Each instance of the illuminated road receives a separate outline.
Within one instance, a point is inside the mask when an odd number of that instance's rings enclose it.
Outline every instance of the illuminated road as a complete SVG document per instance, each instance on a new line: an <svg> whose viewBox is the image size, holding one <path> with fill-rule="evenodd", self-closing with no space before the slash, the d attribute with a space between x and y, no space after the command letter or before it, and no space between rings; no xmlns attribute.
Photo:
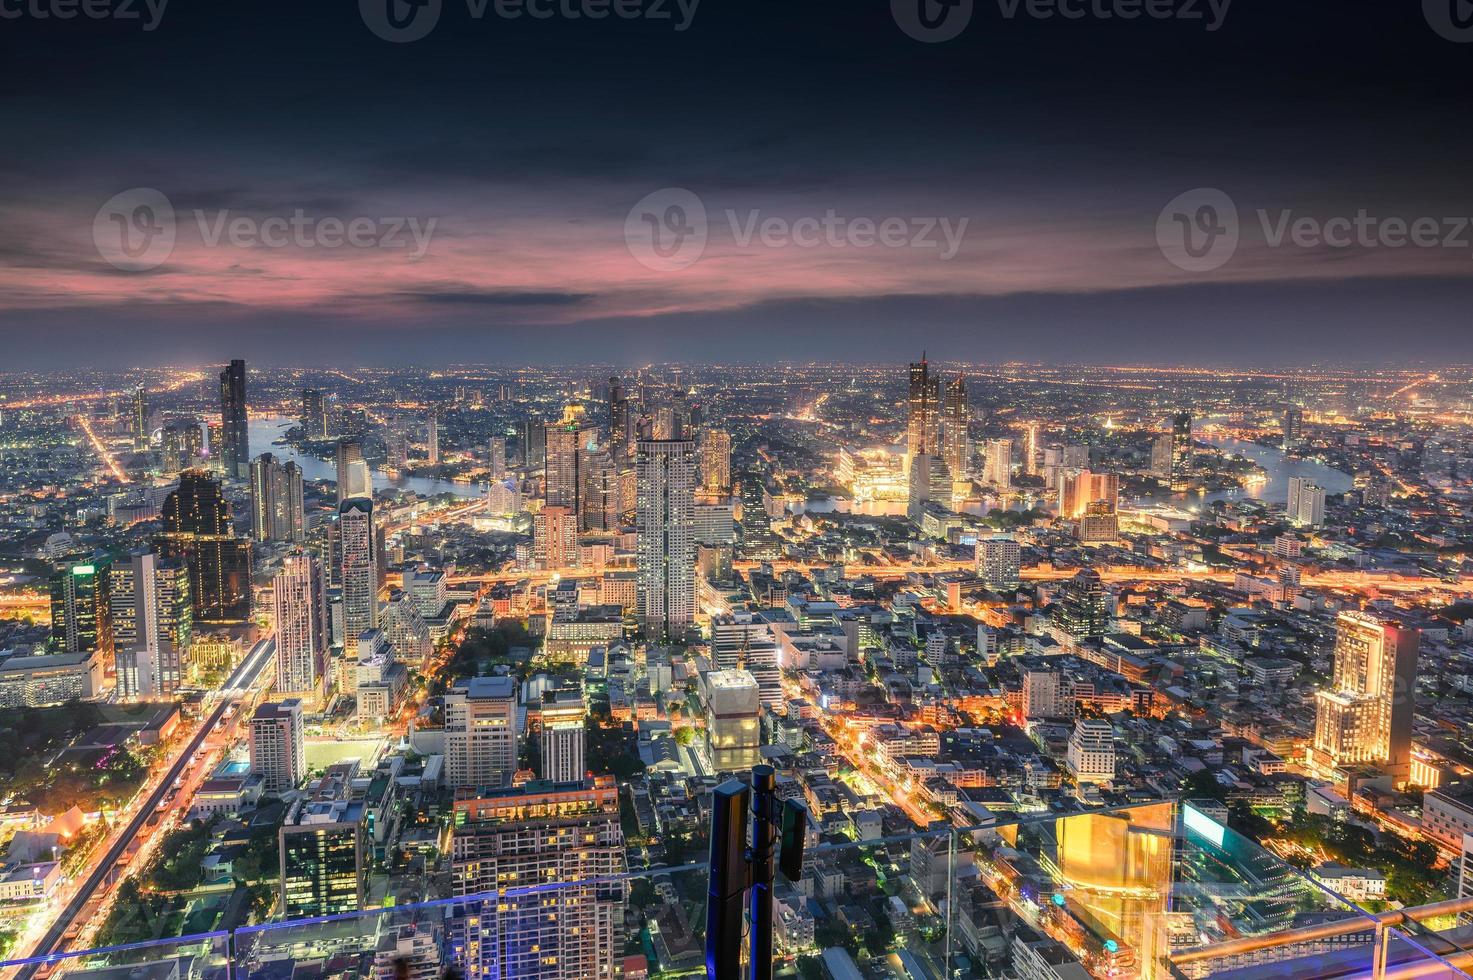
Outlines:
<svg viewBox="0 0 1473 980"><path fill-rule="evenodd" d="M112 454L94 432L89 420L83 415L79 413L74 417L92 445L94 450L114 478L125 483L130 480Z"/></svg>
<svg viewBox="0 0 1473 980"><path fill-rule="evenodd" d="M54 921L30 953L30 960L14 972L15 980L31 980L42 966L58 960L68 944L63 937L82 909L89 903L130 844L189 765L192 758L230 707L237 704L241 696L248 692L275 651L274 636L258 642L231 675L220 692L219 700L161 778L99 860L95 861Z"/></svg>

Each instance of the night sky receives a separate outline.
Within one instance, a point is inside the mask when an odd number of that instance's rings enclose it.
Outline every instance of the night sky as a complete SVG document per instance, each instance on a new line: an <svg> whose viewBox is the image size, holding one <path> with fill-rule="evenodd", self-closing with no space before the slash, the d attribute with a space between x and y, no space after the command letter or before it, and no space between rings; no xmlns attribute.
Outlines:
<svg viewBox="0 0 1473 980"><path fill-rule="evenodd" d="M901 30L918 0L718 0L620 0L643 17L513 19L445 0L425 38L392 44L370 30L392 0L171 0L155 26L144 0L124 0L138 19L36 17L78 0L0 0L0 120L0 367L180 364L243 356L258 364L399 364L691 360L905 359L924 347L940 358L1257 365L1473 360L1472 126L1473 30L1448 19L1465 0L1235 0L1223 15L1204 0L1068 0L1085 18L1032 18L1027 1L978 0L957 38L926 44ZM1238 211L1236 250L1213 268L1180 268L1158 242L1158 227L1181 230L1167 203L1196 188L1220 188ZM1271 239L1286 215L1316 228L1363 211L1379 222L1428 220L1422 244L1328 244ZM137 217L138 187L160 192L173 212L173 250L121 261L106 240ZM704 249L692 264L641 261L645 210L657 227L689 230L692 194L706 213ZM832 212L851 231L892 222L894 242L797 245L787 237ZM313 247L252 245L249 233L301 212ZM331 223L357 219L397 246L331 247ZM1150 5L1190 16L1101 19L1087 8ZM395 218L432 228L422 253ZM1187 196L1181 221L1199 220L1200 196ZM939 229L966 227L950 256ZM247 239L209 238L238 220ZM775 227L769 244L743 228Z"/></svg>

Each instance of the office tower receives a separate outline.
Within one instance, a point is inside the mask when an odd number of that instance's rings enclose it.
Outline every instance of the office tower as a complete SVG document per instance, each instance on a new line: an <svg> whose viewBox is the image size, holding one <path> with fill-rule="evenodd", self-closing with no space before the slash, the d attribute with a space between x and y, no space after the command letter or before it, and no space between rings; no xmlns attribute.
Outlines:
<svg viewBox="0 0 1473 980"><path fill-rule="evenodd" d="M323 391L319 389L305 389L302 395L302 415L300 420L304 431L308 439L326 439L330 433L328 410L328 403Z"/></svg>
<svg viewBox="0 0 1473 980"><path fill-rule="evenodd" d="M561 421L545 426L545 498L548 505L570 508L575 514L580 512L582 485L581 465L586 446L594 439L594 431L584 425L582 405L570 404L565 409Z"/></svg>
<svg viewBox="0 0 1473 980"><path fill-rule="evenodd" d="M694 521L695 447L690 440L640 440L636 446L636 504L638 615L646 637L655 642L683 637L695 618L695 558Z"/></svg>
<svg viewBox="0 0 1473 980"><path fill-rule="evenodd" d="M250 618L252 596L249 540L236 537L228 503L222 492L220 482L202 470L188 470L181 473L179 487L167 496L163 509L163 531L158 540L160 554L166 558L183 560L188 564L194 620L212 622L241 621Z"/></svg>
<svg viewBox="0 0 1473 980"><path fill-rule="evenodd" d="M611 450L617 460L627 459L632 434L631 425L632 419L627 395L618 377L610 377L609 382L609 417Z"/></svg>
<svg viewBox="0 0 1473 980"><path fill-rule="evenodd" d="M783 702L784 698L778 661L776 636L768 622L751 612L742 610L727 615L713 617L711 621L711 648L714 665L721 670L746 670L758 683L760 700L763 706L770 710L776 710Z"/></svg>
<svg viewBox="0 0 1473 980"><path fill-rule="evenodd" d="M736 541L736 528L733 502L728 497L722 497L713 502L698 500L694 506L693 517L693 534L697 543L707 545L729 545Z"/></svg>
<svg viewBox="0 0 1473 980"><path fill-rule="evenodd" d="M1282 419L1282 432L1281 447L1286 450L1292 450L1300 445L1302 437L1302 411L1298 406L1290 404L1284 407Z"/></svg>
<svg viewBox="0 0 1473 980"><path fill-rule="evenodd" d="M452 872L456 894L472 896L495 894L495 899L465 901L452 915L450 943L468 980L615 980L623 959L626 886L621 878L626 869L624 840L620 826L618 788L610 777L564 783L537 781L455 801L451 846Z"/></svg>
<svg viewBox="0 0 1473 980"><path fill-rule="evenodd" d="M460 682L444 697L445 717L445 762L447 783L451 789L493 787L508 785L517 767L518 749L517 711L518 683L509 676L473 678Z"/></svg>
<svg viewBox="0 0 1473 980"><path fill-rule="evenodd" d="M340 578L343 595L343 635L345 647L354 644L361 632L379 627L378 592L378 569L372 500L365 498L346 499L339 507L338 529L340 556Z"/></svg>
<svg viewBox="0 0 1473 980"><path fill-rule="evenodd" d="M978 539L976 546L977 573L990 589L1015 589L1020 582L1021 564L1021 549L1015 538L1009 535Z"/></svg>
<svg viewBox="0 0 1473 980"><path fill-rule="evenodd" d="M520 422L520 434L522 461L525 467L534 469L543 467L546 456L546 424L536 418L528 418Z"/></svg>
<svg viewBox="0 0 1473 980"><path fill-rule="evenodd" d="M187 565L177 560L161 562L154 553L142 552L132 555L128 561L114 565L110 576L114 614L116 690L119 701L172 695L183 682L183 653L191 641L192 613L189 602Z"/></svg>
<svg viewBox="0 0 1473 980"><path fill-rule="evenodd" d="M744 770L760 762L760 686L749 670L715 670L705 674L707 713L705 734L707 754L713 770L718 772Z"/></svg>
<svg viewBox="0 0 1473 980"><path fill-rule="evenodd" d="M1063 671L1054 669L1030 669L1024 673L1022 691L1022 711L1025 719L1032 720L1044 718L1066 718L1075 716L1076 710L1072 679Z"/></svg>
<svg viewBox="0 0 1473 980"><path fill-rule="evenodd" d="M585 730L586 706L582 695L578 691L558 690L543 694L541 704L540 774L543 779L559 783L583 780L585 774Z"/></svg>
<svg viewBox="0 0 1473 980"><path fill-rule="evenodd" d="M404 432L397 428L388 428L383 435L386 457L385 465L388 470L396 474L401 474L407 471L409 467L408 439ZM371 477L365 481L371 483Z"/></svg>
<svg viewBox="0 0 1473 980"><path fill-rule="evenodd" d="M244 480L249 476L250 455L248 437L248 419L245 360L231 360L219 376L221 396L221 451L220 456L226 478Z"/></svg>
<svg viewBox="0 0 1473 980"><path fill-rule="evenodd" d="M982 479L984 483L1002 490L1010 489L1011 483L1012 441L1008 439L992 439L986 443L986 456Z"/></svg>
<svg viewBox="0 0 1473 980"><path fill-rule="evenodd" d="M566 506L544 506L533 518L533 558L535 567L540 570L554 570L572 568L580 565L580 556L577 541L577 516Z"/></svg>
<svg viewBox="0 0 1473 980"><path fill-rule="evenodd" d="M964 375L958 375L954 380L946 384L942 412L942 441L937 450L943 456L952 475L957 478L965 475L968 470L970 414L966 385Z"/></svg>
<svg viewBox="0 0 1473 980"><path fill-rule="evenodd" d="M1091 505L1098 503L1105 505L1106 513L1115 513L1118 505L1119 479L1117 474L1093 472L1086 469L1076 471L1064 470L1060 472L1060 516L1069 519L1078 519L1087 513Z"/></svg>
<svg viewBox="0 0 1473 980"><path fill-rule="evenodd" d="M306 773L304 745L303 706L299 699L292 698L279 702L263 703L256 708L250 722L249 741L250 772L263 776L265 793L279 794L294 789Z"/></svg>
<svg viewBox="0 0 1473 980"><path fill-rule="evenodd" d="M1112 726L1110 722L1098 719L1077 719L1069 741L1066 756L1066 764L1077 783L1110 783L1115 777L1116 760Z"/></svg>
<svg viewBox="0 0 1473 980"><path fill-rule="evenodd" d="M488 441L487 457L488 463L488 472L490 480L499 480L505 477L507 468L506 447L506 440L498 436L492 436Z"/></svg>
<svg viewBox="0 0 1473 980"><path fill-rule="evenodd" d="M134 440L134 450L138 452L148 451L149 443L148 414L144 386L140 384L135 387L132 400L130 421Z"/></svg>
<svg viewBox="0 0 1473 980"><path fill-rule="evenodd" d="M1180 492L1187 490L1190 485L1190 467L1192 456L1192 416L1188 413L1182 412L1174 416L1172 421L1170 486L1173 491Z"/></svg>
<svg viewBox="0 0 1473 980"><path fill-rule="evenodd" d="M288 919L359 912L364 905L368 860L366 852L365 802L336 796L325 799L305 797L293 802L279 830L279 898L283 916Z"/></svg>
<svg viewBox="0 0 1473 980"><path fill-rule="evenodd" d="M1110 612L1108 596L1098 572L1089 568L1084 568L1061 586L1054 617L1062 629L1076 639L1096 638L1104 635L1109 628Z"/></svg>
<svg viewBox="0 0 1473 980"><path fill-rule="evenodd" d="M1166 432L1153 440L1150 455L1150 471L1152 475L1169 480L1172 474L1173 448L1174 440L1172 434Z"/></svg>
<svg viewBox="0 0 1473 980"><path fill-rule="evenodd" d="M620 527L623 508L618 465L608 448L590 448L583 453L580 465L582 483L579 525L584 530L613 531Z"/></svg>
<svg viewBox="0 0 1473 980"><path fill-rule="evenodd" d="M300 544L306 540L305 509L301 468L293 461L282 463L270 453L264 453L253 461L251 469L252 533L257 541L290 542Z"/></svg>
<svg viewBox="0 0 1473 980"><path fill-rule="evenodd" d="M1402 781L1409 775L1417 660L1420 638L1418 629L1403 627L1399 622L1356 611L1346 611L1337 617L1333 675L1330 688L1316 692L1317 710L1312 759L1321 772L1359 765L1380 765Z"/></svg>
<svg viewBox="0 0 1473 980"><path fill-rule="evenodd" d="M1114 505L1104 501L1095 501L1088 504L1084 514L1079 516L1076 531L1076 538L1082 543L1105 543L1119 540L1119 518Z"/></svg>
<svg viewBox="0 0 1473 980"><path fill-rule="evenodd" d="M343 437L338 440L336 448L336 478L337 502L340 504L349 499L362 498L372 498L371 478L360 440L350 437Z"/></svg>
<svg viewBox="0 0 1473 980"><path fill-rule="evenodd" d="M326 597L320 560L311 553L298 549L283 559L281 570L274 577L273 584L276 643L276 691L299 695L310 704L321 704L328 679L327 674L329 638Z"/></svg>
<svg viewBox="0 0 1473 980"><path fill-rule="evenodd" d="M115 646L111 615L109 561L100 558L82 563L68 563L52 574L51 582L51 650L56 653L95 653L105 660L114 656Z"/></svg>
<svg viewBox="0 0 1473 980"><path fill-rule="evenodd" d="M923 352L922 361L910 363L910 375L908 405L907 441L906 448L908 456L940 453L940 377L930 374L928 363Z"/></svg>
<svg viewBox="0 0 1473 980"><path fill-rule="evenodd" d="M911 457L908 479L907 517L919 525L928 506L934 506L949 510L951 506L952 477L945 461L941 456L929 452Z"/></svg>
<svg viewBox="0 0 1473 980"><path fill-rule="evenodd" d="M731 477L731 462L732 440L728 431L721 429L704 429L702 435L700 450L701 480L702 489L709 493L721 494L729 493L732 484Z"/></svg>
<svg viewBox="0 0 1473 980"><path fill-rule="evenodd" d="M1302 527L1318 527L1323 525L1326 493L1324 489L1308 477L1290 477L1285 515L1292 524Z"/></svg>
<svg viewBox="0 0 1473 980"><path fill-rule="evenodd" d="M427 466L436 467L440 465L439 409L432 409L427 413L426 424L426 436Z"/></svg>
<svg viewBox="0 0 1473 980"><path fill-rule="evenodd" d="M1038 475L1039 431L1039 423L1029 423L1027 427L1024 448L1024 472L1030 476Z"/></svg>

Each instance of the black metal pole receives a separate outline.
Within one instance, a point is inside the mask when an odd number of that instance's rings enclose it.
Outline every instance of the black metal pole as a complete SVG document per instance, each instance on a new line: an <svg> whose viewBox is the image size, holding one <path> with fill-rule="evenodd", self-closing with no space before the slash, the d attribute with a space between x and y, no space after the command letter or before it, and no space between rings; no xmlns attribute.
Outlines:
<svg viewBox="0 0 1473 980"><path fill-rule="evenodd" d="M757 765L752 770L752 826L751 879L749 925L750 934L749 973L750 980L773 980L773 885L775 872L776 810L775 787L775 771L771 765Z"/></svg>
<svg viewBox="0 0 1473 980"><path fill-rule="evenodd" d="M746 840L749 788L735 779L717 786L713 793L706 949L707 980L741 980L740 960L742 934L743 898L749 879L749 870L746 853Z"/></svg>

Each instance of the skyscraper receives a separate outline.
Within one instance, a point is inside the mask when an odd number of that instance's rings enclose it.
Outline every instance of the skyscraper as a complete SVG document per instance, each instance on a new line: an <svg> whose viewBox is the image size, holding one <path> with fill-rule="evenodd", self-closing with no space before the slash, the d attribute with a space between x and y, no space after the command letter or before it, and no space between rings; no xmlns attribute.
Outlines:
<svg viewBox="0 0 1473 980"><path fill-rule="evenodd" d="M731 470L732 441L730 433L723 429L709 428L703 430L700 448L701 480L702 489L706 492L720 494L729 493L732 485Z"/></svg>
<svg viewBox="0 0 1473 980"><path fill-rule="evenodd" d="M327 401L321 389L305 389L302 395L302 412L301 423L304 431L309 439L323 439L329 436L329 421Z"/></svg>
<svg viewBox="0 0 1473 980"><path fill-rule="evenodd" d="M444 696L445 718L445 762L447 782L451 788L493 788L508 784L517 767L518 745L518 685L514 679L506 676L472 678L458 683Z"/></svg>
<svg viewBox="0 0 1473 980"><path fill-rule="evenodd" d="M265 792L278 794L295 788L306 773L304 745L303 706L299 699L292 698L277 702L263 703L257 707L251 719L249 734L249 750L250 772L263 776Z"/></svg>
<svg viewBox="0 0 1473 980"><path fill-rule="evenodd" d="M505 477L507 468L506 441L503 437L493 436L488 440L487 449L488 475L491 480L499 480Z"/></svg>
<svg viewBox="0 0 1473 980"><path fill-rule="evenodd" d="M647 638L658 641L682 637L695 618L695 562L694 515L695 447L691 440L640 440L636 447L637 604L640 622Z"/></svg>
<svg viewBox="0 0 1473 980"><path fill-rule="evenodd" d="M1323 488L1307 477L1291 477L1289 481L1288 494L1286 505L1286 516L1292 524L1302 527L1318 527L1323 525L1326 493Z"/></svg>
<svg viewBox="0 0 1473 980"><path fill-rule="evenodd" d="M1000 535L977 540L976 555L977 574L990 589L1010 589L1018 587L1021 570L1021 549L1015 538L1010 535Z"/></svg>
<svg viewBox="0 0 1473 980"><path fill-rule="evenodd" d="M546 458L546 429L544 421L534 418L523 419L520 425L520 440L523 465L529 468L538 468L543 466Z"/></svg>
<svg viewBox="0 0 1473 980"><path fill-rule="evenodd" d="M426 422L427 432L426 437L427 465L431 467L439 467L441 455L439 428L439 410L433 408L428 412Z"/></svg>
<svg viewBox="0 0 1473 980"><path fill-rule="evenodd" d="M250 455L248 436L248 417L245 360L235 359L219 375L221 398L221 460L226 478L244 480L249 476Z"/></svg>
<svg viewBox="0 0 1473 980"><path fill-rule="evenodd" d="M584 530L612 531L620 527L622 506L618 466L609 448L589 448L583 453L580 467L582 480L580 526Z"/></svg>
<svg viewBox="0 0 1473 980"><path fill-rule="evenodd" d="M617 460L623 461L628 458L631 435L631 415L627 395L620 380L616 377L609 377L609 411L610 445L611 451Z"/></svg>
<svg viewBox="0 0 1473 980"><path fill-rule="evenodd" d="M109 586L115 653L116 692L120 701L174 693L183 681L183 652L191 647L193 614L190 592L190 578L187 564L182 559L160 559L155 554L140 552L112 565L109 576Z"/></svg>
<svg viewBox="0 0 1473 980"><path fill-rule="evenodd" d="M584 424L582 405L569 404L559 422L545 426L545 498L548 505L569 508L576 514L581 512L582 476L582 461L588 444L596 441L593 430Z"/></svg>
<svg viewBox="0 0 1473 980"><path fill-rule="evenodd" d="M251 469L252 533L257 541L268 541L302 543L306 539L305 510L301 469L294 461L280 462L272 453L264 453L253 461Z"/></svg>
<svg viewBox="0 0 1473 980"><path fill-rule="evenodd" d="M453 917L451 943L469 980L614 980L622 957L626 888L620 877L626 868L617 786L610 777L558 783L541 780L455 800L451 852L454 887L459 895L501 894L494 902L466 901Z"/></svg>
<svg viewBox="0 0 1473 980"><path fill-rule="evenodd" d="M360 498L372 498L371 474L363 453L362 444L358 439L350 437L339 438L336 448L336 484L337 500L339 504L349 499Z"/></svg>
<svg viewBox="0 0 1473 980"><path fill-rule="evenodd" d="M572 568L580 565L577 541L577 517L568 507L548 505L542 508L533 518L533 561L538 570L554 570Z"/></svg>
<svg viewBox="0 0 1473 980"><path fill-rule="evenodd" d="M1056 620L1062 629L1076 639L1096 638L1104 635L1108 631L1110 616L1108 596L1099 573L1090 568L1084 568L1062 585L1055 612Z"/></svg>
<svg viewBox="0 0 1473 980"><path fill-rule="evenodd" d="M361 632L379 627L378 592L378 574L372 500L365 498L346 499L340 506L338 522L343 616L343 641L346 648L354 647Z"/></svg>
<svg viewBox="0 0 1473 980"><path fill-rule="evenodd" d="M1008 489L1011 485L1011 471L1012 441L1008 439L992 439L987 442L985 464L982 478L983 482L999 489Z"/></svg>
<svg viewBox="0 0 1473 980"><path fill-rule="evenodd" d="M148 413L144 387L140 382L134 390L131 409L131 426L134 439L134 450L140 452L146 451L149 446Z"/></svg>
<svg viewBox="0 0 1473 980"><path fill-rule="evenodd" d="M182 559L188 564L195 620L208 622L243 621L250 617L252 601L250 547L249 540L236 537L228 503L222 492L220 482L202 470L188 470L181 473L179 486L166 497L163 509L163 532L159 538L159 551L164 557Z"/></svg>
<svg viewBox="0 0 1473 980"><path fill-rule="evenodd" d="M1192 455L1192 416L1188 413L1182 412L1174 416L1172 422L1170 487L1175 492L1186 491L1190 485L1190 467Z"/></svg>
<svg viewBox="0 0 1473 980"><path fill-rule="evenodd" d="M109 563L104 559L66 564L51 576L51 649L58 653L96 652L104 660L112 658L115 649L111 615Z"/></svg>
<svg viewBox="0 0 1473 980"><path fill-rule="evenodd" d="M921 362L911 362L908 404L907 449L908 456L940 452L940 377L931 375L924 353Z"/></svg>
<svg viewBox="0 0 1473 980"><path fill-rule="evenodd" d="M748 611L740 610L727 615L713 617L711 621L711 646L713 662L720 670L745 670L758 683L761 704L770 710L777 710L784 698L778 661L777 640L772 628L766 620Z"/></svg>
<svg viewBox="0 0 1473 980"><path fill-rule="evenodd" d="M368 864L364 801L339 797L326 799L301 798L293 802L278 833L280 907L288 918L356 913L363 907Z"/></svg>
<svg viewBox="0 0 1473 980"><path fill-rule="evenodd" d="M570 690L558 690L544 693L541 704L540 775L544 779L556 782L581 781L585 775L585 730L586 706L581 693Z"/></svg>
<svg viewBox="0 0 1473 980"><path fill-rule="evenodd" d="M321 564L316 556L299 549L284 557L281 569L273 579L274 608L276 637L276 688L279 692L300 695L311 704L321 704L328 679L328 644L327 610Z"/></svg>
<svg viewBox="0 0 1473 980"><path fill-rule="evenodd" d="M745 669L713 670L704 675L707 709L705 734L707 755L715 772L746 770L760 761L761 736L760 713L760 688L752 674Z"/></svg>
<svg viewBox="0 0 1473 980"><path fill-rule="evenodd" d="M1299 446L1301 439L1303 413L1299 406L1292 404L1286 404L1283 410L1281 447L1286 450L1290 450Z"/></svg>
<svg viewBox="0 0 1473 980"><path fill-rule="evenodd" d="M204 452L204 432L197 419L177 419L169 422L164 427L162 436L161 471L165 474L176 474L184 469L195 465Z"/></svg>
<svg viewBox="0 0 1473 980"><path fill-rule="evenodd" d="M959 375L952 381L947 383L942 411L942 445L938 447L953 478L963 477L968 469L970 413L965 379L965 375Z"/></svg>
<svg viewBox="0 0 1473 980"><path fill-rule="evenodd" d="M909 474L907 515L914 523L920 523L928 506L934 505L949 510L951 505L951 474L943 457L934 453L922 453L911 457Z"/></svg>
<svg viewBox="0 0 1473 980"><path fill-rule="evenodd" d="M1421 632L1389 619L1357 611L1345 611L1337 617L1333 675L1330 687L1316 692L1316 722L1311 761L1321 772L1359 765L1379 765L1402 781L1410 774L1412 728L1415 704L1416 666Z"/></svg>

